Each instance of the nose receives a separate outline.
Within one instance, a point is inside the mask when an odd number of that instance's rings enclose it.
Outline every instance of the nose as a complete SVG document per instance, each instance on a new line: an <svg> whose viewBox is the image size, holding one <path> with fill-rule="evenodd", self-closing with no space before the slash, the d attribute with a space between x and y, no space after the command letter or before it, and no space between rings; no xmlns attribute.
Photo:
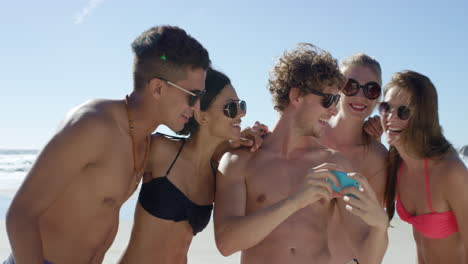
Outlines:
<svg viewBox="0 0 468 264"><path fill-rule="evenodd" d="M363 87L360 87L357 94L355 95L358 97L366 98L367 100L367 97L365 96Z"/></svg>
<svg viewBox="0 0 468 264"><path fill-rule="evenodd" d="M398 112L396 109L392 108L386 113L385 112L384 118L385 116L388 121L399 121Z"/></svg>

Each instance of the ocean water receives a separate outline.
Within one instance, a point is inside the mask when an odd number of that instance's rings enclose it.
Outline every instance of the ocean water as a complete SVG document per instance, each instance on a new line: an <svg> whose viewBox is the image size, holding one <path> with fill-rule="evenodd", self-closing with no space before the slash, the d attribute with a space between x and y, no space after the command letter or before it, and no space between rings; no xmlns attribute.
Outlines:
<svg viewBox="0 0 468 264"><path fill-rule="evenodd" d="M20 186L36 159L38 154L38 150L24 150L4 149L0 149L0 219L5 219L6 213L9 206L16 191ZM133 219L133 212L137 200L131 199L121 207L120 218L122 220L128 220Z"/></svg>

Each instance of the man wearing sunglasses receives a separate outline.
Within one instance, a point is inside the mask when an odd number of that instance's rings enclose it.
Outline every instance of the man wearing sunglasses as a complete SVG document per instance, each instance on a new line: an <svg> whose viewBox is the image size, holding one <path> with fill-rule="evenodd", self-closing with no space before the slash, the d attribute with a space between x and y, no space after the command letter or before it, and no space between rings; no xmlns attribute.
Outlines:
<svg viewBox="0 0 468 264"><path fill-rule="evenodd" d="M7 216L7 229L13 253L6 263L30 264L35 263L102 263L105 254L115 238L118 225L120 207L134 192L140 180L148 156L150 135L161 123L176 131L180 131L199 106L199 99L204 90L206 70L210 64L208 52L201 44L182 29L171 26L160 26L151 28L140 35L132 44L134 54L133 77L133 92L119 100L96 100L82 104L70 112L57 132L42 151L13 200Z"/></svg>
<svg viewBox="0 0 468 264"><path fill-rule="evenodd" d="M272 131L264 140L261 148L255 154L244 150L237 150L224 156L220 163L217 184L214 219L217 246L223 255L229 255L242 250L242 264L263 263L273 264L286 263L331 263L333 253L328 248L328 229L334 204L329 202L338 194L333 192L328 180L338 185L337 179L331 170L342 171L350 171L346 160L334 151L326 149L316 141L323 134L329 119L337 113L336 105L340 101L339 88L343 85L344 79L338 68L336 60L328 53L310 44L302 44L296 49L285 52L273 68L269 82L269 90L273 98L274 107L279 113L279 119ZM351 258L344 263L357 263Z"/></svg>
<svg viewBox="0 0 468 264"><path fill-rule="evenodd" d="M341 263L352 257L357 257L364 263L380 263L387 245L387 235L388 217L384 209L384 198L386 179L386 164L387 150L380 142L369 136L363 130L363 124L375 108L381 94L381 70L380 65L374 58L362 53L358 53L342 61L340 67L341 71L347 80L341 91L341 97L338 114L331 118L325 130L324 136L320 138L320 143L327 147L338 151L351 162L354 169L361 174L360 178L370 183L367 191L367 195L347 196L337 199L336 214L331 222L330 247L334 253L332 263ZM366 244L362 242L374 234L381 234L382 239L376 243ZM342 239L344 234L347 239Z"/></svg>

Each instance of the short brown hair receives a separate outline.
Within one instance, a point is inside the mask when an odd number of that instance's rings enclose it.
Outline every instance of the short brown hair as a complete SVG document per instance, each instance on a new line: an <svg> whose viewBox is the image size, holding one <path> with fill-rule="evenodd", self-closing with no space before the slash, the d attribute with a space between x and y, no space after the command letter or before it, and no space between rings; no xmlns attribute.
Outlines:
<svg viewBox="0 0 468 264"><path fill-rule="evenodd" d="M375 58L361 52L356 54L355 54L343 60L342 61L340 65L340 69L343 74L346 75L351 67L356 66L360 66L365 67L369 69L375 74L380 85L382 84L382 72L381 67L379 63Z"/></svg>
<svg viewBox="0 0 468 264"><path fill-rule="evenodd" d="M315 90L322 91L325 86L330 86L335 84L340 88L345 80L339 69L337 60L332 57L330 53L323 50L311 44L305 43L300 43L296 49L284 52L272 70L268 82L269 91L272 95L274 107L277 111L283 111L289 104L289 93L292 87L298 88L302 94L306 94L311 90Z"/></svg>
<svg viewBox="0 0 468 264"><path fill-rule="evenodd" d="M158 26L148 29L136 38L132 44L132 49L134 53L133 78L134 82L134 90L141 90L152 78L159 77L168 79L174 82L185 77L186 69L202 68L206 70L211 63L209 58L208 51L195 39L186 33L183 29L173 26Z"/></svg>

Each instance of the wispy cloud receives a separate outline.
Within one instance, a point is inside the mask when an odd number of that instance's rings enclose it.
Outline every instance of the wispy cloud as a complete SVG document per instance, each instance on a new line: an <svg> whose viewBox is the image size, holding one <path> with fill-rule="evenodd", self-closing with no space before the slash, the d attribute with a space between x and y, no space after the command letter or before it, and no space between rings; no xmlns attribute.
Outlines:
<svg viewBox="0 0 468 264"><path fill-rule="evenodd" d="M74 24L81 24L87 16L88 17L104 0L89 0L84 8L75 16L74 20Z"/></svg>

